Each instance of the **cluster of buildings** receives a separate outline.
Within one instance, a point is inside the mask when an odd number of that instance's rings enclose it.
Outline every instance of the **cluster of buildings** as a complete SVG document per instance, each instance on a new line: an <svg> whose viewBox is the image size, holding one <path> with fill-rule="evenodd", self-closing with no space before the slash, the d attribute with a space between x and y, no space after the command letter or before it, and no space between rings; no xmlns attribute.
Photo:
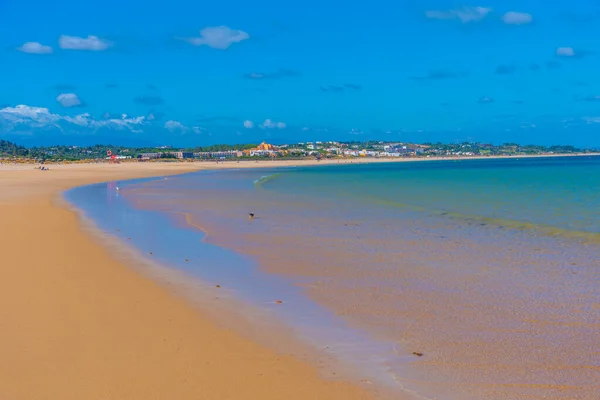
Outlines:
<svg viewBox="0 0 600 400"><path fill-rule="evenodd" d="M274 156L287 154L286 150L283 150L273 145L264 142L257 146L257 147L240 151L239 150L223 151L197 152L176 151L160 152L142 153L137 157L142 160L147 160L163 158L189 159L222 160L240 157L257 157Z"/></svg>
<svg viewBox="0 0 600 400"><path fill-rule="evenodd" d="M420 145L397 143L388 143L384 144L383 142L364 144L348 144L331 141L329 142L316 142L298 143L297 148L289 149L290 153L304 152L307 155L324 155L328 157L336 156L355 157L395 157L414 156L422 154L429 147L424 145Z"/></svg>
<svg viewBox="0 0 600 400"><path fill-rule="evenodd" d="M263 142L254 149L243 150L243 155L251 157L257 156L261 157L270 156L274 156L287 154L287 150L281 149L273 145Z"/></svg>
<svg viewBox="0 0 600 400"><path fill-rule="evenodd" d="M244 154L240 151L225 151L203 152L194 152L176 151L171 152L157 152L143 153L138 156L138 159L143 160L149 160L163 158L188 159L208 159L221 160L240 157Z"/></svg>
<svg viewBox="0 0 600 400"><path fill-rule="evenodd" d="M287 145L276 146L264 142L253 148L242 150L202 152L194 152L178 151L147 153L142 153L138 158L145 160L164 158L189 159L222 160L240 157L268 157L285 156L300 157L313 156L318 158L325 157L400 157L421 155L430 146L412 144L394 143L373 143L366 146L362 144L347 144L333 141L325 142L303 142L293 145Z"/></svg>

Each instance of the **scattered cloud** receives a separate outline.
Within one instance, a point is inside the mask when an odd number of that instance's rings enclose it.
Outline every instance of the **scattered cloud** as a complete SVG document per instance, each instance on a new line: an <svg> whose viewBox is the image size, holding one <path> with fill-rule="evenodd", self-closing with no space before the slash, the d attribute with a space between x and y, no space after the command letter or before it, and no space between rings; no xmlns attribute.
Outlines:
<svg viewBox="0 0 600 400"><path fill-rule="evenodd" d="M600 117L584 117L583 120L588 124L593 124L600 123Z"/></svg>
<svg viewBox="0 0 600 400"><path fill-rule="evenodd" d="M136 96L133 100L135 103L143 105L149 105L151 106L160 105L164 103L164 99L162 97L158 96L147 95L143 95L141 96Z"/></svg>
<svg viewBox="0 0 600 400"><path fill-rule="evenodd" d="M480 104L487 104L492 103L496 100L492 98L487 96L482 96L476 101Z"/></svg>
<svg viewBox="0 0 600 400"><path fill-rule="evenodd" d="M193 133L198 134L208 134L209 136L213 136L212 135L206 128L197 126L193 126L192 129Z"/></svg>
<svg viewBox="0 0 600 400"><path fill-rule="evenodd" d="M180 122L178 121L173 120L169 120L165 122L164 127L166 129L173 133L176 132L184 132L188 130L188 128Z"/></svg>
<svg viewBox="0 0 600 400"><path fill-rule="evenodd" d="M253 121L247 120L246 119L243 123L243 126L248 129L250 129L254 128L255 125Z"/></svg>
<svg viewBox="0 0 600 400"><path fill-rule="evenodd" d="M572 47L559 47L556 51L556 56L558 57L576 59L581 59L593 53L589 51L578 49L577 50Z"/></svg>
<svg viewBox="0 0 600 400"><path fill-rule="evenodd" d="M496 74L504 75L509 74L513 74L516 70L516 66L512 65L501 65L496 68Z"/></svg>
<svg viewBox="0 0 600 400"><path fill-rule="evenodd" d="M576 54L575 50L571 47L558 47L556 51L556 55L560 57L574 57L577 55Z"/></svg>
<svg viewBox="0 0 600 400"><path fill-rule="evenodd" d="M491 8L481 7L463 7L457 9L444 11L438 10L434 10L426 11L425 14L427 18L443 20L459 20L463 23L478 22L485 18L492 10Z"/></svg>
<svg viewBox="0 0 600 400"><path fill-rule="evenodd" d="M345 86L343 87L350 89L358 90L362 90L362 86L354 84L347 83L343 85Z"/></svg>
<svg viewBox="0 0 600 400"><path fill-rule="evenodd" d="M205 45L212 48L224 50L230 47L233 43L237 43L249 39L249 34L243 31L232 29L226 26L219 26L215 27L206 27L200 31L200 37L176 38L177 39L185 41L195 46L200 46Z"/></svg>
<svg viewBox="0 0 600 400"><path fill-rule="evenodd" d="M503 23L511 25L522 25L529 24L533 21L533 17L531 14L522 12L506 12L502 17Z"/></svg>
<svg viewBox="0 0 600 400"><path fill-rule="evenodd" d="M62 49L73 50L99 51L103 51L107 49L112 46L112 43L91 35L86 38L66 35L61 35L59 38L59 45Z"/></svg>
<svg viewBox="0 0 600 400"><path fill-rule="evenodd" d="M47 108L35 107L24 105L18 105L15 107L7 107L0 109L0 131L4 132L21 133L27 133L34 129L57 129L61 131L76 129L83 133L93 133L97 130L103 128L122 130L128 130L132 132L139 132L140 126L146 123L145 117L135 117L131 118L124 114L119 118L109 118L102 120L95 119L89 113L84 113L73 117L52 113Z"/></svg>
<svg viewBox="0 0 600 400"><path fill-rule="evenodd" d="M51 54L53 51L52 47L43 45L37 42L27 42L22 45L23 46L17 47L18 51L31 54Z"/></svg>
<svg viewBox="0 0 600 400"><path fill-rule="evenodd" d="M291 77L299 77L302 75L300 72L292 70L280 68L278 71L269 73L253 72L245 74L243 77L247 79L256 80L271 80L284 78Z"/></svg>
<svg viewBox="0 0 600 400"><path fill-rule="evenodd" d="M62 106L66 108L79 107L83 106L82 102L76 94L72 93L63 93L58 95L56 99L61 105Z"/></svg>
<svg viewBox="0 0 600 400"><path fill-rule="evenodd" d="M205 134L212 135L207 129L199 126L195 126L189 127L176 120L167 120L163 126L167 130L172 133L176 133L183 134L189 133L190 131L195 134Z"/></svg>
<svg viewBox="0 0 600 400"><path fill-rule="evenodd" d="M421 76L416 76L410 77L410 79L417 80L433 80L450 79L454 78L463 77L467 75L466 73L458 73L447 71L443 71L439 70L437 71L430 71L427 75Z"/></svg>
<svg viewBox="0 0 600 400"><path fill-rule="evenodd" d="M260 125L258 125L262 128L271 129L275 128L280 129L285 129L287 125L283 122L279 122L273 121L271 119L267 119Z"/></svg>

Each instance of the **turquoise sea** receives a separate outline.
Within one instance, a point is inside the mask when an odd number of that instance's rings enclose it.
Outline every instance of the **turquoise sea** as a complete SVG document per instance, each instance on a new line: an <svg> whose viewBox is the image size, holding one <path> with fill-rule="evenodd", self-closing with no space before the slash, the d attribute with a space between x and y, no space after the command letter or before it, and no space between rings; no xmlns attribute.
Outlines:
<svg viewBox="0 0 600 400"><path fill-rule="evenodd" d="M231 289L233 296L266 312L308 344L350 366L352 378L366 380L379 387L412 394L417 399L596 399L600 389L600 350L597 341L600 328L600 156L357 164L269 169L236 169L195 173L173 177L94 185L70 190L65 196L103 231L120 238L169 268Z"/></svg>

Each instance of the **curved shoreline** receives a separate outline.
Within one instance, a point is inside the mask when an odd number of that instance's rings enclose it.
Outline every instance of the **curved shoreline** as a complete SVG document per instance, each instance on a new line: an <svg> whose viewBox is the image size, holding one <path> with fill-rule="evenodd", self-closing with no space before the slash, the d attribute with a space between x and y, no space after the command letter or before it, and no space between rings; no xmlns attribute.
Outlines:
<svg viewBox="0 0 600 400"><path fill-rule="evenodd" d="M223 328L182 299L172 295L157 283L141 275L120 261L86 232L78 215L56 198L66 188L97 182L182 173L197 170L199 166L162 166L92 165L55 168L48 172L26 170L0 173L0 214L5 228L0 233L0 241L3 245L0 288L0 314L3 324L0 337L0 393L14 399L146 398L151 399L181 398L298 399L367 399L373 397L360 387L340 381L332 381L319 377L315 367L287 355L280 354Z"/></svg>
<svg viewBox="0 0 600 400"><path fill-rule="evenodd" d="M116 191L114 184L94 184L67 190L65 198L86 222L92 234L100 238L103 244L113 249L142 274L162 284L169 290L198 306L203 313L212 315L223 325L256 342L283 353L309 360L312 365L316 365L323 376L364 384L368 382L369 388L395 395L406 396L413 392L403 385L383 361L394 345L374 341L364 333L351 328L335 315L303 295L293 282L261 271L259 265L245 255L207 241L209 232L192 220L189 213L173 211L166 212L137 208L137 201L126 200L143 184L162 184L163 179L119 181L120 191ZM277 305L276 299L284 299L285 305ZM217 313L223 313L230 318L225 319Z"/></svg>

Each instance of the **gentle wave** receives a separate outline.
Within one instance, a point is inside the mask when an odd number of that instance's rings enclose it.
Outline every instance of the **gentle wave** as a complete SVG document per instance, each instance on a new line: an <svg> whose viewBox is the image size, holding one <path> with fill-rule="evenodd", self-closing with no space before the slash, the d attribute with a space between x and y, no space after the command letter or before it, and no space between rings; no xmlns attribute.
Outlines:
<svg viewBox="0 0 600 400"><path fill-rule="evenodd" d="M273 180L281 176L283 174L281 173L274 173L274 174L263 176L260 178L254 181L255 188L256 187L261 187L268 182Z"/></svg>
<svg viewBox="0 0 600 400"><path fill-rule="evenodd" d="M381 199L374 198L370 200L377 204L406 209L411 211L427 213L431 215L454 219L466 222L479 224L483 226L488 225L524 231L533 231L544 236L561 237L579 240L589 243L600 243L600 233L559 227L551 225L503 218L481 216L479 215L472 215L451 211L445 211L434 209Z"/></svg>

